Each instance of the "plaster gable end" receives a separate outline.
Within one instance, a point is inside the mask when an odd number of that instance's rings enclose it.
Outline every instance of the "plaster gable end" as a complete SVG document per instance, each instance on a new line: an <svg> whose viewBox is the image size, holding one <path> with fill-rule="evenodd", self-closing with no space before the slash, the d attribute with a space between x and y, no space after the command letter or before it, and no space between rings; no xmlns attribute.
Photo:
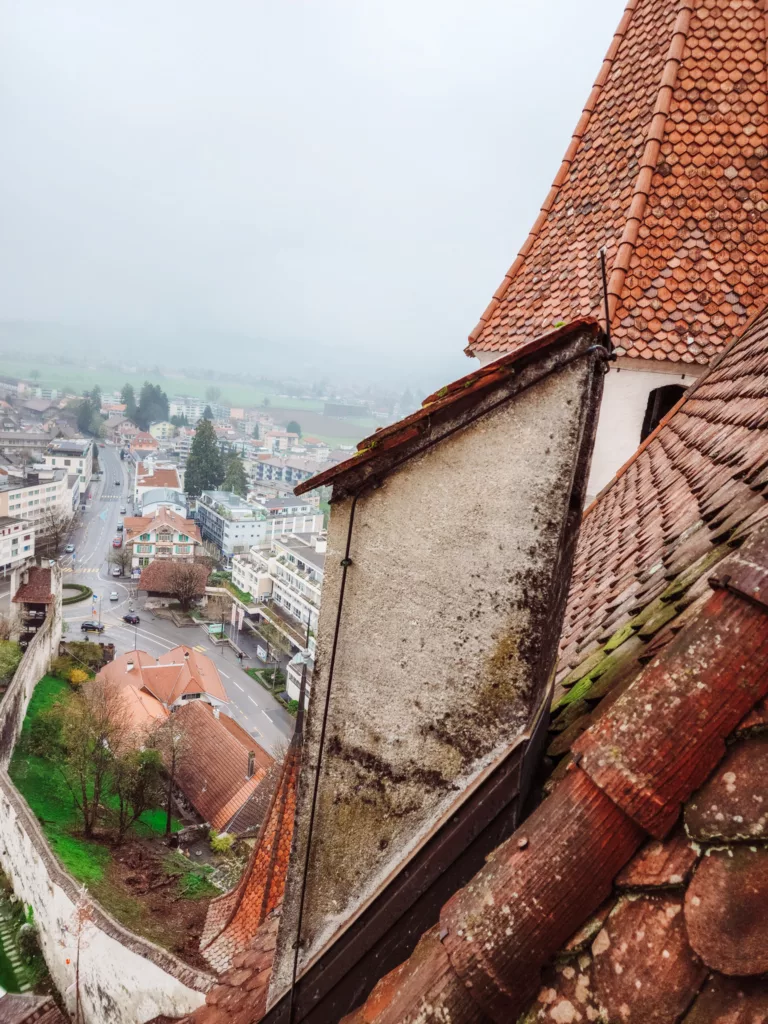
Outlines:
<svg viewBox="0 0 768 1024"><path fill-rule="evenodd" d="M556 369L504 402L483 405L482 414L398 466L376 487L365 485L356 500L343 483L331 517L316 664L294 838L271 992L271 1003L289 983L311 795L343 573L342 566L354 504L348 572L340 621L301 933L304 963L308 962L375 899L510 752L527 741L533 718L546 702L602 383L602 366L590 355L557 365Z"/></svg>

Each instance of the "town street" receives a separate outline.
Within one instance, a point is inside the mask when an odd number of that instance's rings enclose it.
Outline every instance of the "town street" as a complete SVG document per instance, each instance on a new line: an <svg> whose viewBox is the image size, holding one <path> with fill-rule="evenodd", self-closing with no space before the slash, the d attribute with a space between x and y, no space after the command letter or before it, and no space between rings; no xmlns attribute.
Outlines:
<svg viewBox="0 0 768 1024"><path fill-rule="evenodd" d="M128 516L133 514L129 485L129 462L120 460L118 449L108 445L97 450L103 477L91 483L86 510L80 514L68 541L75 545L74 555L62 555L63 582L77 582L89 586L97 597L96 608L106 628L101 637L91 634L92 638L114 643L118 655L134 649L141 649L156 657L181 644L206 654L213 659L228 693L231 715L269 752L278 754L285 749L293 731L294 719L260 684L247 675L231 648L213 644L200 626L177 628L173 622L156 616L140 607L135 582L111 577L112 567L108 561L123 506ZM91 617L92 601L63 607L68 639L81 639L80 624ZM134 609L142 619L138 627L122 622L122 616ZM255 655L255 644L243 643L251 655L245 665L264 666ZM117 593L117 600L109 600L112 593Z"/></svg>

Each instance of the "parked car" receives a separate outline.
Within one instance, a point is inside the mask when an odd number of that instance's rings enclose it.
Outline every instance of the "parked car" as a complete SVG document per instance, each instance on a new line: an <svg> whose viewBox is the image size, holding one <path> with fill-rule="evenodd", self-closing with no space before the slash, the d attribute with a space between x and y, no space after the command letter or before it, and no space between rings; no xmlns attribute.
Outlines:
<svg viewBox="0 0 768 1024"><path fill-rule="evenodd" d="M119 596L117 591L112 591L109 596L109 600L112 601L117 601L119 600Z"/></svg>
<svg viewBox="0 0 768 1024"><path fill-rule="evenodd" d="M112 576L115 577L120 577L122 574L120 567L116 566L115 566L112 571Z"/></svg>
<svg viewBox="0 0 768 1024"><path fill-rule="evenodd" d="M120 513L121 515L125 515L126 513L126 507L123 505L121 505L120 509Z"/></svg>
<svg viewBox="0 0 768 1024"><path fill-rule="evenodd" d="M115 548L119 548L122 546L123 540L122 536L118 534L117 536L113 538L112 545Z"/></svg>
<svg viewBox="0 0 768 1024"><path fill-rule="evenodd" d="M74 544L70 543L68 543L65 548L65 553L73 553L75 552L75 548Z"/></svg>
<svg viewBox="0 0 768 1024"><path fill-rule="evenodd" d="M123 532L124 526L123 521L119 519L117 526L117 531L119 532Z"/></svg>
<svg viewBox="0 0 768 1024"><path fill-rule="evenodd" d="M121 485L121 481L120 479L116 479L115 481L115 485L116 487L120 487Z"/></svg>
<svg viewBox="0 0 768 1024"><path fill-rule="evenodd" d="M81 631L86 632L90 632L103 633L105 629L104 623L89 621L84 621L81 625Z"/></svg>
<svg viewBox="0 0 768 1024"><path fill-rule="evenodd" d="M128 624L137 625L140 623L140 619L138 615L130 613L123 616L123 620Z"/></svg>

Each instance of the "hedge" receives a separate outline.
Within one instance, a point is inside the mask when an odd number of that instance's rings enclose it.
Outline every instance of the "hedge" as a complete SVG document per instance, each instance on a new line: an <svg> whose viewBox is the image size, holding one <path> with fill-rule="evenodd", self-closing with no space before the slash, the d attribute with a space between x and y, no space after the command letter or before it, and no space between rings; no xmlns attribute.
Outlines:
<svg viewBox="0 0 768 1024"><path fill-rule="evenodd" d="M92 589L84 585L73 583L65 583L61 585L63 590L73 590L77 592L74 595L62 598L62 605L69 605L83 601L92 596L93 592Z"/></svg>

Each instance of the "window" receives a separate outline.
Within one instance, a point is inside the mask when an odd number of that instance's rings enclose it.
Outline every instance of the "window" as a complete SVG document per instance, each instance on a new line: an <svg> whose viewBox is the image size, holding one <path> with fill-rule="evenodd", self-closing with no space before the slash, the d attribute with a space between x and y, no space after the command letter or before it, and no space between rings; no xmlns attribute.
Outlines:
<svg viewBox="0 0 768 1024"><path fill-rule="evenodd" d="M150 539L150 534L142 534L139 539L143 541L149 541Z"/></svg>
<svg viewBox="0 0 768 1024"><path fill-rule="evenodd" d="M663 418L674 406L687 389L681 385L668 385L652 390L649 394L639 442L644 441L653 431Z"/></svg>

